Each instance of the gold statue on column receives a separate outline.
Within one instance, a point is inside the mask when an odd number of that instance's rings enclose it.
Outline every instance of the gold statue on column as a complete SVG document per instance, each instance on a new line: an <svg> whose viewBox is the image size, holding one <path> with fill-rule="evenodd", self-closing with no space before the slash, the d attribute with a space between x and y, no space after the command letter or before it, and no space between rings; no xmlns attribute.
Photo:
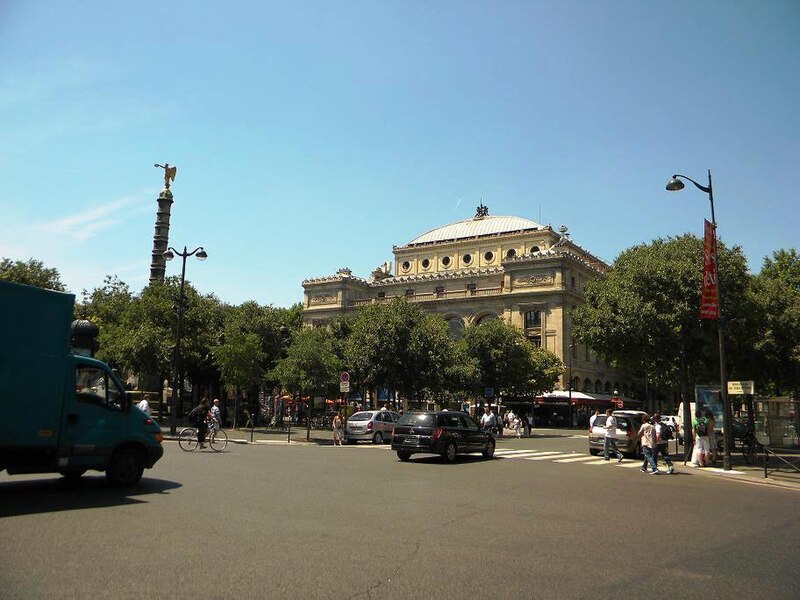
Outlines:
<svg viewBox="0 0 800 600"><path fill-rule="evenodd" d="M167 163L161 165L157 163L153 166L164 169L164 178L165 188L168 189L170 188L170 181L174 181L176 175L177 167L175 166L171 166Z"/></svg>

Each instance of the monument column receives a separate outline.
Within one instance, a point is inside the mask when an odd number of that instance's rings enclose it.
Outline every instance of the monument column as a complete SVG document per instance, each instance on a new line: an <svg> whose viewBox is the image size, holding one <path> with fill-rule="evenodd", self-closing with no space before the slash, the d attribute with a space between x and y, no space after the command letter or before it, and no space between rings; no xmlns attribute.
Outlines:
<svg viewBox="0 0 800 600"><path fill-rule="evenodd" d="M170 190L170 180L174 181L177 168L166 163L162 165L156 164L154 166L164 169L164 177L165 187L160 193L157 200L158 204L156 219L149 279L150 283L163 282L165 278L166 261L162 254L167 250L169 243L169 232L171 208L173 201L173 196Z"/></svg>

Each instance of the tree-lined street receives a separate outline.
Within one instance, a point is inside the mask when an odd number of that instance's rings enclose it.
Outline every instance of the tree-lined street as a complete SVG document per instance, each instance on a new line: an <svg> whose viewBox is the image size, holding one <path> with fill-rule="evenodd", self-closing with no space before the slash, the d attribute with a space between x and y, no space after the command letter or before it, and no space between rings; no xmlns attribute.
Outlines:
<svg viewBox="0 0 800 600"><path fill-rule="evenodd" d="M465 456L451 466L424 455L402 464L386 446L335 447L326 445L231 444L224 453L181 452L175 442L166 442L166 455L132 491L109 490L101 476L89 474L75 490L55 476L0 476L0 556L4 597L61 596L87 597L226 596L301 598L419 598L433 589L439 597L586 597L633 596L664 588L672 595L689 597L734 595L746 590L758 597L794 597L798 589L794 559L800 549L798 491L750 484L686 471L679 465L677 475L651 477L629 466L586 461L559 462L567 452L585 458L586 440L555 432L541 432L533 439L501 440L495 461Z"/></svg>

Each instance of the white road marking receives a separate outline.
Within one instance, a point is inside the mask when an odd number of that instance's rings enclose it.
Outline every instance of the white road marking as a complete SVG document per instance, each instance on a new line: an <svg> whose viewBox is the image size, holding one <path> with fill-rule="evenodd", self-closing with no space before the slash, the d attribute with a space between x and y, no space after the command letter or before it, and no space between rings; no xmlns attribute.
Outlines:
<svg viewBox="0 0 800 600"><path fill-rule="evenodd" d="M560 458L565 458L576 457L576 453L551 453L550 455L529 457L525 460L550 460Z"/></svg>
<svg viewBox="0 0 800 600"><path fill-rule="evenodd" d="M590 455L588 456L580 456L572 458L561 459L555 460L552 462L561 463L582 462L589 461L593 461L597 460L596 457Z"/></svg>

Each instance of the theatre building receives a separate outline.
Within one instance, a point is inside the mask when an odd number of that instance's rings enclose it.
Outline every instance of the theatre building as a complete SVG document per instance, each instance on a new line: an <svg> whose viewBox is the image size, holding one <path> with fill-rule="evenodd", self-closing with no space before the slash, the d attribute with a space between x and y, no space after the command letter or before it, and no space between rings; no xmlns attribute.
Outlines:
<svg viewBox="0 0 800 600"><path fill-rule="evenodd" d="M611 407L612 395L624 398L628 406L635 402L632 380L599 360L589 348L576 342L571 333L570 309L584 302L584 290L586 283L604 274L609 265L575 243L563 225L557 230L521 217L488 215L488 207L480 205L474 217L432 229L393 249L394 261L377 267L368 278L360 278L344 267L332 275L303 281L304 294L303 321L306 326L323 326L333 317L351 313L368 304L401 297L445 318L454 337L460 337L465 327L489 319L501 318L521 329L530 340L560 357L567 369L553 393L534 400L526 399L528 410L533 407L542 424L575 425L588 420L589 409ZM568 394L570 372L573 394Z"/></svg>

